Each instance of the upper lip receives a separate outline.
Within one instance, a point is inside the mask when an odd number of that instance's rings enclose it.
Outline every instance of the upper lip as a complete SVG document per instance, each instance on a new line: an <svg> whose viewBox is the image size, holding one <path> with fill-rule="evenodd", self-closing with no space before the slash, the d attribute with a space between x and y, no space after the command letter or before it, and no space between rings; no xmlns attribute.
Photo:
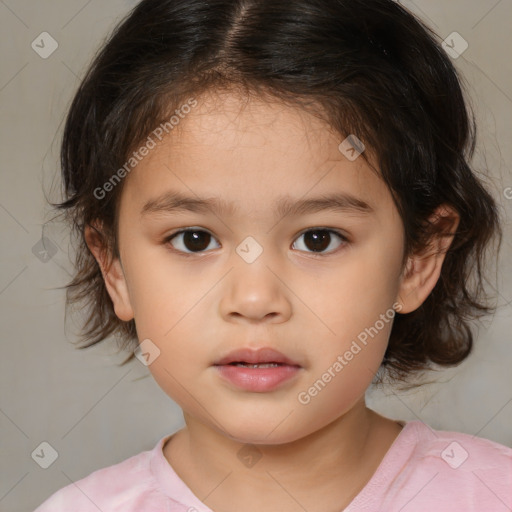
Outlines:
<svg viewBox="0 0 512 512"><path fill-rule="evenodd" d="M229 364L235 362L242 362L250 364L271 363L279 363L294 366L300 366L298 363L290 359L278 351L269 347L265 347L256 350L247 348L238 349L230 352L225 356L215 362L213 366Z"/></svg>

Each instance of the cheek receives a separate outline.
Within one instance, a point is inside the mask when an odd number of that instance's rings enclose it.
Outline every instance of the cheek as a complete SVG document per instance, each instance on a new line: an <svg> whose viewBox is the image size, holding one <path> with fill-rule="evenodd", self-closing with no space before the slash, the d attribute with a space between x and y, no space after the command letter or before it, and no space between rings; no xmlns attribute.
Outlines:
<svg viewBox="0 0 512 512"><path fill-rule="evenodd" d="M174 386L170 373L180 381L189 378L192 370L198 370L209 361L211 348L215 346L211 338L206 338L208 331L206 324L213 311L211 288L211 279L203 278L194 271L185 271L183 265L179 266L171 262L164 250L151 248L147 250L133 253L130 260L130 293L134 310L138 339L142 340L149 339L158 349L160 354L157 360L149 368L157 381L168 381L168 385Z"/></svg>
<svg viewBox="0 0 512 512"><path fill-rule="evenodd" d="M327 422L351 409L364 395L378 371L383 359L392 325L393 315L391 310L386 320L377 320L357 322L348 322L336 324L337 332L337 337L330 340L325 340L321 349L317 352L314 364L311 369L309 378L300 389L296 399L300 411L308 417L311 422L310 428L319 428Z"/></svg>
<svg viewBox="0 0 512 512"><path fill-rule="evenodd" d="M130 299L134 312L139 338L158 338L165 339L166 335L180 321L207 290L207 283L198 279L188 279L186 273L180 272L162 247L152 247L145 250L135 250L128 256L126 266L130 277L129 282Z"/></svg>
<svg viewBox="0 0 512 512"><path fill-rule="evenodd" d="M342 409L363 394L370 384L379 368L385 353L393 323L395 313L392 308L398 288L396 275L399 271L399 251L377 251L378 242L367 246L366 250L360 251L345 259L337 271L329 271L329 279L317 280L316 289L319 293L309 297L313 302L308 303L313 311L318 312L319 321L316 337L319 348L314 355L315 363L312 369L312 383L316 381L321 389L318 399L312 399L319 408L323 402L326 411L332 407Z"/></svg>
<svg viewBox="0 0 512 512"><path fill-rule="evenodd" d="M378 253L370 247L368 251L355 253L340 261L338 266L329 270L326 274L315 281L313 288L310 282L302 292L306 298L305 302L313 312L318 312L319 326L323 328L327 337L334 336L344 339L353 338L366 328L372 326L379 319L381 314L386 314L395 301L398 288L398 266L395 258L377 257ZM311 293L311 289L317 290L315 294Z"/></svg>

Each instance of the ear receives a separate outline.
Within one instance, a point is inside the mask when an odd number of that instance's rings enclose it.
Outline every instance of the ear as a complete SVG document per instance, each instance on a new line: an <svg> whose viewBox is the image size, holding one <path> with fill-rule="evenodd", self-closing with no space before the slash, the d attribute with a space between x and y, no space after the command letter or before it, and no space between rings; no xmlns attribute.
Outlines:
<svg viewBox="0 0 512 512"><path fill-rule="evenodd" d="M100 267L107 290L112 300L115 312L118 318L124 321L128 321L134 318L134 315L129 296L127 284L119 257L108 262L107 254L108 252L104 240L104 236L99 228L95 225L87 225L84 231L84 235L87 245L94 256Z"/></svg>
<svg viewBox="0 0 512 512"><path fill-rule="evenodd" d="M445 256L453 240L454 235L459 223L460 218L457 212L447 205L440 205L429 218L429 222L437 224L439 231L430 241L428 245L424 250L409 257L405 268L402 274L397 303L401 305L396 311L402 314L409 313L415 310L426 300L438 281Z"/></svg>

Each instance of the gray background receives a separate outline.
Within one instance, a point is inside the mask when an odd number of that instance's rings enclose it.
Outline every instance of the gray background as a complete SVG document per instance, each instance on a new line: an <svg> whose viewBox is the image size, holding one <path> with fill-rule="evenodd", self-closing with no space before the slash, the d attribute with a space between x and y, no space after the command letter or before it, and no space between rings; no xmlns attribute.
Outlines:
<svg viewBox="0 0 512 512"><path fill-rule="evenodd" d="M0 277L1 336L0 384L0 511L30 511L58 489L97 470L153 447L159 438L182 427L182 412L161 390L137 360L122 368L114 365L124 359L111 344L80 351L73 347L77 325L72 316L64 317L64 286L70 272L69 241L63 227L54 221L45 199L59 200L58 147L64 113L96 48L135 2L116 0L0 0L0 110L1 184L0 193L1 264ZM490 167L492 174L489 184L507 222L499 269L499 309L495 316L486 320L479 328L474 354L460 366L431 376L439 381L409 393L369 391L367 404L388 417L407 420L420 419L435 428L475 434L512 447L512 432L511 253L511 226L512 196L511 158L512 72L510 59L512 0L415 0L402 3L430 24L443 39L456 30L470 45L455 62L465 77L478 116L480 137L475 164L480 171ZM47 469L42 469L30 455L45 440L58 451L58 459ZM30 45L43 31L49 32L59 45L52 55L43 60ZM33 251L41 239L43 232L57 252L47 261L38 260Z"/></svg>

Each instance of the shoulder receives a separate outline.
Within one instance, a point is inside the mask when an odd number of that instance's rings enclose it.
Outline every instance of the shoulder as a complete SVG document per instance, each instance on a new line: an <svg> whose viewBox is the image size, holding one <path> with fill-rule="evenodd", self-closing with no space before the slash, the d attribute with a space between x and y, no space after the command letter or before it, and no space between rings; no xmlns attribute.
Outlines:
<svg viewBox="0 0 512 512"><path fill-rule="evenodd" d="M119 463L97 470L85 477L62 488L56 492L37 508L34 512L63 512L71 510L75 512L85 512L103 510L111 512L136 510L126 507L127 503L140 504L137 498L150 495L154 491L151 473L149 464L152 450L148 450L133 456Z"/></svg>
<svg viewBox="0 0 512 512"><path fill-rule="evenodd" d="M425 460L431 460L437 463L443 463L442 467L447 466L453 469L462 469L467 472L487 467L494 467L498 464L505 470L512 471L512 448L485 438L460 432L444 430L437 430L420 421L414 421L415 431L417 442L415 448L415 454Z"/></svg>
<svg viewBox="0 0 512 512"><path fill-rule="evenodd" d="M413 448L406 473L409 481L423 482L430 495L429 499L435 501L434 496L455 498L460 505L466 504L469 510L477 510L476 506L487 506L489 510L498 510L500 506L512 507L512 448L484 438L464 433L445 430L437 430L420 421L409 422L411 436L414 437Z"/></svg>

